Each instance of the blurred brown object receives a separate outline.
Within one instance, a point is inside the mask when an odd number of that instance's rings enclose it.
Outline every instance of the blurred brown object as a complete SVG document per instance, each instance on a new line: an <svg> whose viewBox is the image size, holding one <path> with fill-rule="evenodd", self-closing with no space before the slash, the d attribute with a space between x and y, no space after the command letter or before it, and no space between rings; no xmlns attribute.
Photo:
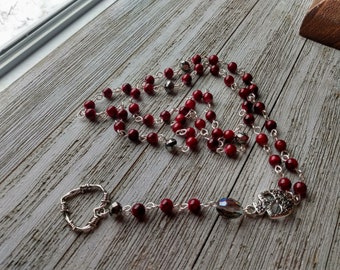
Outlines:
<svg viewBox="0 0 340 270"><path fill-rule="evenodd" d="M305 17L302 23L300 30L300 35L307 38L328 46L338 49L340 49L340 0L314 0Z"/></svg>

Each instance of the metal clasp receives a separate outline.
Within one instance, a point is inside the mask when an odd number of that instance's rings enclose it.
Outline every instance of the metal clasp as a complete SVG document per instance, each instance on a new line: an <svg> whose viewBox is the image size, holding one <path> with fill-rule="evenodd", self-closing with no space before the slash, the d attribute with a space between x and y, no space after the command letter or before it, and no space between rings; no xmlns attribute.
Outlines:
<svg viewBox="0 0 340 270"><path fill-rule="evenodd" d="M109 195L101 185L93 184L87 184L79 187L70 191L62 197L60 201L61 205L61 211L64 215L66 221L73 231L78 232L88 233L94 230L97 226L100 220L107 217L109 213L109 206L110 202ZM101 191L103 194L100 205L93 209L93 215L88 223L84 226L78 226L74 223L70 217L71 212L68 207L67 201L80 195L91 192L95 192L96 191Z"/></svg>

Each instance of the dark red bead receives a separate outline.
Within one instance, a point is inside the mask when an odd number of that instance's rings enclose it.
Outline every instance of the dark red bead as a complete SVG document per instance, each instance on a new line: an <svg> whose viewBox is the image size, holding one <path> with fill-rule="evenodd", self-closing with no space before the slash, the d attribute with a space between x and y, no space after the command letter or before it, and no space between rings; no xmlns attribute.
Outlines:
<svg viewBox="0 0 340 270"><path fill-rule="evenodd" d="M278 182L278 185L281 190L285 191L289 191L291 188L292 184L290 180L291 179L289 179L285 177L281 178L280 178Z"/></svg>
<svg viewBox="0 0 340 270"><path fill-rule="evenodd" d="M130 93L132 89L131 85L128 83L124 83L126 84L123 84L121 88L123 92L127 95L130 95Z"/></svg>
<svg viewBox="0 0 340 270"><path fill-rule="evenodd" d="M128 114L127 110L123 109L125 108L120 108L119 110L118 108L117 117L118 118L122 120L125 121L128 119Z"/></svg>
<svg viewBox="0 0 340 270"><path fill-rule="evenodd" d="M254 105L254 113L258 114L262 114L263 110L265 110L265 106L264 103L260 102L256 102Z"/></svg>
<svg viewBox="0 0 340 270"><path fill-rule="evenodd" d="M228 144L224 147L224 151L227 156L231 158L235 157L237 153L237 149L235 145L233 144Z"/></svg>
<svg viewBox="0 0 340 270"><path fill-rule="evenodd" d="M241 88L238 93L241 98L246 100L250 93L250 90L247 88Z"/></svg>
<svg viewBox="0 0 340 270"><path fill-rule="evenodd" d="M244 83L249 85L251 82L253 78L251 74L247 73L246 73L242 75L242 79Z"/></svg>
<svg viewBox="0 0 340 270"><path fill-rule="evenodd" d="M244 116L243 120L246 125L251 126L254 124L255 119L253 114L249 113L248 113L245 115Z"/></svg>
<svg viewBox="0 0 340 270"><path fill-rule="evenodd" d="M293 172L297 169L298 165L298 161L296 159L292 158L288 158L285 162L286 167L289 171L293 171Z"/></svg>
<svg viewBox="0 0 340 270"><path fill-rule="evenodd" d="M91 121L95 121L96 119L96 110L92 108L88 108L90 109L86 109L85 112L85 117Z"/></svg>
<svg viewBox="0 0 340 270"><path fill-rule="evenodd" d="M209 64L212 65L216 65L217 64L219 60L217 55L212 55L208 57Z"/></svg>
<svg viewBox="0 0 340 270"><path fill-rule="evenodd" d="M197 198L193 198L188 201L188 207L189 211L190 211L195 214L198 214L200 212L201 208L200 202Z"/></svg>
<svg viewBox="0 0 340 270"><path fill-rule="evenodd" d="M108 106L106 110L107 115L112 118L116 118L117 116L118 111L116 107L114 106Z"/></svg>
<svg viewBox="0 0 340 270"><path fill-rule="evenodd" d="M171 116L170 112L165 110L166 111L162 111L160 114L160 118L166 123L168 123L170 121L171 117Z"/></svg>
<svg viewBox="0 0 340 270"><path fill-rule="evenodd" d="M188 73L186 74L184 74L181 79L184 84L188 86L190 86L192 81L192 78L190 74Z"/></svg>
<svg viewBox="0 0 340 270"><path fill-rule="evenodd" d="M188 107L182 106L178 109L178 113L180 114L187 115L188 114L190 109Z"/></svg>
<svg viewBox="0 0 340 270"><path fill-rule="evenodd" d="M158 134L154 132L150 132L152 133L149 133L146 137L147 142L152 145L154 146L158 145Z"/></svg>
<svg viewBox="0 0 340 270"><path fill-rule="evenodd" d="M250 92L254 94L256 98L258 95L258 86L255 84L250 84L248 87L248 88L250 91Z"/></svg>
<svg viewBox="0 0 340 270"><path fill-rule="evenodd" d="M207 104L211 104L213 101L213 95L209 92L205 92L203 95L203 101Z"/></svg>
<svg viewBox="0 0 340 270"><path fill-rule="evenodd" d="M233 130L225 130L223 134L223 136L226 142L230 142L228 143L232 142L235 136L235 134Z"/></svg>
<svg viewBox="0 0 340 270"><path fill-rule="evenodd" d="M280 164L281 164L281 157L278 155L273 154L275 155L270 155L269 159L268 160L270 165L274 167Z"/></svg>
<svg viewBox="0 0 340 270"><path fill-rule="evenodd" d="M277 128L277 123L273 120L266 120L265 123L265 127L268 131L272 131L272 130Z"/></svg>
<svg viewBox="0 0 340 270"><path fill-rule="evenodd" d="M193 128L192 127L188 127L186 130L185 136L187 137L185 138L194 137L196 136L196 130Z"/></svg>
<svg viewBox="0 0 340 270"><path fill-rule="evenodd" d="M202 100L203 96L203 94L201 90L195 90L192 95L193 99L196 101L200 102Z"/></svg>
<svg viewBox="0 0 340 270"><path fill-rule="evenodd" d="M85 101L83 105L85 109L94 109L95 107L95 102L92 100L89 100Z"/></svg>
<svg viewBox="0 0 340 270"><path fill-rule="evenodd" d="M155 80L153 76L151 75L147 75L145 78L145 82L150 84L154 84Z"/></svg>
<svg viewBox="0 0 340 270"><path fill-rule="evenodd" d="M131 141L136 142L140 141L139 140L139 132L135 129L130 129L128 132L128 137Z"/></svg>
<svg viewBox="0 0 340 270"><path fill-rule="evenodd" d="M160 202L160 203L159 207L161 211L168 215L171 215L173 212L173 207L174 207L173 203L170 199L166 198L164 199Z"/></svg>
<svg viewBox="0 0 340 270"><path fill-rule="evenodd" d="M216 118L216 113L214 111L210 110L208 110L205 115L206 119L210 122L213 122Z"/></svg>
<svg viewBox="0 0 340 270"><path fill-rule="evenodd" d="M146 114L143 118L143 122L146 126L151 127L154 125L155 121L153 115L149 114Z"/></svg>
<svg viewBox="0 0 340 270"><path fill-rule="evenodd" d="M247 112L248 113L252 112L253 104L252 102L246 100L242 103L241 108Z"/></svg>
<svg viewBox="0 0 340 270"><path fill-rule="evenodd" d="M174 72L172 68L166 68L164 71L164 76L168 79L172 79L174 75Z"/></svg>
<svg viewBox="0 0 340 270"><path fill-rule="evenodd" d="M190 137L186 139L186 144L189 148L193 150L194 148L195 150L198 144L198 141L196 137Z"/></svg>
<svg viewBox="0 0 340 270"><path fill-rule="evenodd" d="M173 132L175 132L179 130L185 128L182 126L184 125L179 122L175 122L171 127L172 127Z"/></svg>
<svg viewBox="0 0 340 270"><path fill-rule="evenodd" d="M140 220L144 218L146 210L144 205L140 203L138 203L134 204L131 208L131 214L135 217Z"/></svg>
<svg viewBox="0 0 340 270"><path fill-rule="evenodd" d="M145 92L146 93L149 95L154 95L155 91L154 93L154 85L149 83L147 83L143 85L143 89Z"/></svg>
<svg viewBox="0 0 340 270"><path fill-rule="evenodd" d="M205 120L204 120L200 118L199 118L195 120L195 127L199 130L200 130L206 127L206 123Z"/></svg>
<svg viewBox="0 0 340 270"><path fill-rule="evenodd" d="M218 128L214 128L211 133L212 138L213 138L217 139L223 137L224 134L222 129Z"/></svg>
<svg viewBox="0 0 340 270"><path fill-rule="evenodd" d="M182 124L183 126L185 124L186 120L186 118L184 114L179 114L175 117L175 121Z"/></svg>
<svg viewBox="0 0 340 270"><path fill-rule="evenodd" d="M139 111L140 109L138 104L137 103L134 103L130 104L128 108L130 113L134 115L139 113Z"/></svg>
<svg viewBox="0 0 340 270"><path fill-rule="evenodd" d="M306 197L307 189L307 187L305 183L300 181L301 182L296 182L293 186L294 193L300 195L302 197Z"/></svg>
<svg viewBox="0 0 340 270"><path fill-rule="evenodd" d="M188 99L187 101L186 99L185 106L186 108L191 109L193 109L191 110L195 109L196 103L193 99Z"/></svg>
<svg viewBox="0 0 340 270"><path fill-rule="evenodd" d="M196 70L197 75L201 76L202 75L204 74L204 66L201 64L196 64L194 67L195 72Z"/></svg>
<svg viewBox="0 0 340 270"><path fill-rule="evenodd" d="M285 150L286 150L286 142L283 140L279 139L275 141L274 146L277 150L277 151L281 152Z"/></svg>
<svg viewBox="0 0 340 270"><path fill-rule="evenodd" d="M102 93L105 98L110 99L112 98L113 93L111 89L109 88L107 88L103 90Z"/></svg>
<svg viewBox="0 0 340 270"><path fill-rule="evenodd" d="M214 76L218 76L219 75L219 71L220 69L218 65L212 65L210 68L210 73Z"/></svg>
<svg viewBox="0 0 340 270"><path fill-rule="evenodd" d="M268 139L267 135L263 133L259 133L256 137L256 141L260 146L264 146L267 145L268 141Z"/></svg>
<svg viewBox="0 0 340 270"><path fill-rule="evenodd" d="M232 73L236 73L237 69L237 64L235 62L231 62L229 63L228 63L227 67L230 72Z"/></svg>
<svg viewBox="0 0 340 270"><path fill-rule="evenodd" d="M130 93L130 96L135 99L139 99L141 94L140 90L137 88L133 88Z"/></svg>
<svg viewBox="0 0 340 270"><path fill-rule="evenodd" d="M194 55L191 59L193 64L196 64L194 65L201 63L201 59L202 60L200 55L198 54Z"/></svg>
<svg viewBox="0 0 340 270"><path fill-rule="evenodd" d="M116 121L114 124L114 130L117 132L125 130L125 123L122 121Z"/></svg>
<svg viewBox="0 0 340 270"><path fill-rule="evenodd" d="M234 81L234 77L230 75L228 75L224 77L224 82L227 87L231 87L233 85Z"/></svg>
<svg viewBox="0 0 340 270"><path fill-rule="evenodd" d="M219 146L219 142L218 140L214 138L210 138L209 140L208 138L207 145L208 149L209 149L214 152L216 152L216 151Z"/></svg>

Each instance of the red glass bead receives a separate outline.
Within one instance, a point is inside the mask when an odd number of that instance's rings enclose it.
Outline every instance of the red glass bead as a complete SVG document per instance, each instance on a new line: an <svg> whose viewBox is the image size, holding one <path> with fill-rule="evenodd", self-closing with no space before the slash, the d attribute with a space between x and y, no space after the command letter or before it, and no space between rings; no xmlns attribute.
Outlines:
<svg viewBox="0 0 340 270"><path fill-rule="evenodd" d="M273 120L266 120L265 123L265 127L268 131L272 131L272 130L277 128L277 123Z"/></svg>
<svg viewBox="0 0 340 270"><path fill-rule="evenodd" d="M263 133L259 133L256 137L256 141L260 146L264 146L267 145L268 141L268 139L267 135Z"/></svg>
<svg viewBox="0 0 340 270"><path fill-rule="evenodd" d="M233 140L235 136L235 134L233 130L225 130L223 134L223 136L225 140L225 141L230 143L232 140L233 142Z"/></svg>
<svg viewBox="0 0 340 270"><path fill-rule="evenodd" d="M173 131L174 132L175 132L181 129L183 129L183 124L179 123L181 122L176 122L171 126Z"/></svg>
<svg viewBox="0 0 340 270"><path fill-rule="evenodd" d="M122 121L116 121L114 124L114 130L117 132L125 130L125 123Z"/></svg>
<svg viewBox="0 0 340 270"><path fill-rule="evenodd" d="M219 60L217 55L212 55L208 57L209 64L212 65L216 65L217 64Z"/></svg>
<svg viewBox="0 0 340 270"><path fill-rule="evenodd" d="M274 167L280 164L281 164L281 157L278 155L270 155L268 160L270 165Z"/></svg>
<svg viewBox="0 0 340 270"><path fill-rule="evenodd" d="M192 96L194 100L199 102L200 101L202 100L203 96L203 94L201 90L195 90L192 95Z"/></svg>
<svg viewBox="0 0 340 270"><path fill-rule="evenodd" d="M160 114L160 118L166 123L168 123L170 121L171 117L171 116L170 112L165 110L166 111L162 111Z"/></svg>
<svg viewBox="0 0 340 270"><path fill-rule="evenodd" d="M235 62L231 62L229 63L228 63L227 67L230 72L232 73L236 73L237 69L237 64Z"/></svg>
<svg viewBox="0 0 340 270"><path fill-rule="evenodd" d="M166 68L164 71L164 76L168 79L172 79L174 75L174 72L172 68Z"/></svg>
<svg viewBox="0 0 340 270"><path fill-rule="evenodd" d="M160 203L159 207L161 211L168 215L171 215L173 212L173 207L174 207L173 203L170 199L166 198L164 199L160 202Z"/></svg>
<svg viewBox="0 0 340 270"><path fill-rule="evenodd" d="M254 105L254 113L258 114L262 114L262 111L265 110L265 107L264 103L260 102L256 102Z"/></svg>
<svg viewBox="0 0 340 270"><path fill-rule="evenodd" d="M91 100L86 100L88 101L85 101L83 105L85 109L94 109L95 107L95 102Z"/></svg>
<svg viewBox="0 0 340 270"><path fill-rule="evenodd" d="M130 93L132 89L131 85L128 83L124 83L126 84L123 84L121 88L123 92L127 95L130 95Z"/></svg>
<svg viewBox="0 0 340 270"><path fill-rule="evenodd" d="M133 88L130 93L130 96L135 99L139 99L141 94L140 90L137 88Z"/></svg>
<svg viewBox="0 0 340 270"><path fill-rule="evenodd" d="M197 55L194 55L191 59L194 65L195 63L195 65L201 63L201 59L202 60L200 55L199 54L195 54Z"/></svg>
<svg viewBox="0 0 340 270"><path fill-rule="evenodd" d="M125 108L120 108L117 113L117 118L122 119L120 120L126 121L128 118L128 114L127 110L123 109Z"/></svg>
<svg viewBox="0 0 340 270"><path fill-rule="evenodd" d="M234 77L230 75L228 75L224 77L224 82L227 87L231 87L233 85L234 81Z"/></svg>
<svg viewBox="0 0 340 270"><path fill-rule="evenodd" d="M185 106L186 108L194 110L193 109L195 108L196 104L196 102L192 99L188 99L187 101L186 99Z"/></svg>
<svg viewBox="0 0 340 270"><path fill-rule="evenodd" d="M241 108L247 112L248 113L252 112L253 104L252 102L246 100L242 103Z"/></svg>
<svg viewBox="0 0 340 270"><path fill-rule="evenodd" d="M198 141L196 137L190 137L186 139L186 144L189 148L193 150L196 149L197 145L198 145Z"/></svg>
<svg viewBox="0 0 340 270"><path fill-rule="evenodd" d="M205 120L204 120L200 118L199 118L195 120L195 127L199 130L200 130L206 127L206 123Z"/></svg>
<svg viewBox="0 0 340 270"><path fill-rule="evenodd" d="M247 73L245 73L244 75L243 73L242 79L244 83L249 85L251 82L253 78L251 74Z"/></svg>
<svg viewBox="0 0 340 270"><path fill-rule="evenodd" d="M147 75L145 78L145 82L150 84L154 84L155 80L153 76L151 75Z"/></svg>
<svg viewBox="0 0 340 270"><path fill-rule="evenodd" d="M214 128L211 133L212 138L213 138L217 139L223 137L224 133L222 129L218 128Z"/></svg>
<svg viewBox="0 0 340 270"><path fill-rule="evenodd" d="M227 156L231 158L235 157L237 153L237 149L235 145L231 144L227 144L224 148L224 151Z"/></svg>
<svg viewBox="0 0 340 270"><path fill-rule="evenodd" d="M178 113L180 114L187 115L189 112L189 108L185 107L186 106L182 106L178 109Z"/></svg>
<svg viewBox="0 0 340 270"><path fill-rule="evenodd" d="M149 114L146 114L143 118L143 122L146 126L150 127L154 125L155 121L153 115Z"/></svg>
<svg viewBox="0 0 340 270"><path fill-rule="evenodd" d="M190 74L188 73L186 74L184 74L181 79L184 84L188 86L190 86L192 81L192 78Z"/></svg>
<svg viewBox="0 0 340 270"><path fill-rule="evenodd" d="M88 108L90 109L86 109L85 112L85 117L91 121L95 121L96 119L96 110L92 108Z"/></svg>
<svg viewBox="0 0 340 270"><path fill-rule="evenodd" d="M106 110L107 115L112 118L116 118L117 116L118 111L116 107L114 106L108 106Z"/></svg>
<svg viewBox="0 0 340 270"><path fill-rule="evenodd" d="M192 127L188 127L186 130L185 136L187 137L185 138L194 137L196 136L196 130L193 128Z"/></svg>
<svg viewBox="0 0 340 270"><path fill-rule="evenodd" d="M131 208L131 214L138 219L140 219L140 220L144 218L146 210L144 205L140 203L138 203L134 204Z"/></svg>
<svg viewBox="0 0 340 270"><path fill-rule="evenodd" d="M105 98L110 99L112 98L113 93L111 89L109 88L107 88L103 90L102 93Z"/></svg>
<svg viewBox="0 0 340 270"><path fill-rule="evenodd" d="M198 214L200 212L201 208L200 202L197 198L193 198L188 201L188 207L189 211L190 211L195 214Z"/></svg>
<svg viewBox="0 0 340 270"><path fill-rule="evenodd" d="M305 183L300 181L301 182L296 182L293 186L294 193L300 195L302 197L306 197L307 189L307 187Z"/></svg>
<svg viewBox="0 0 340 270"><path fill-rule="evenodd" d="M212 65L210 68L210 73L214 76L218 76L219 75L219 71L220 69L218 65Z"/></svg>
<svg viewBox="0 0 340 270"><path fill-rule="evenodd" d="M154 95L155 91L154 93L154 85L149 83L147 83L143 85L143 89L145 92L146 93L149 95Z"/></svg>
<svg viewBox="0 0 340 270"><path fill-rule="evenodd" d="M253 114L249 113L248 113L245 115L244 116L243 120L246 125L251 126L254 124L255 119Z"/></svg>
<svg viewBox="0 0 340 270"><path fill-rule="evenodd" d="M298 162L297 160L293 158L290 158L285 161L286 168L290 171L294 171L296 170L298 166Z"/></svg>
<svg viewBox="0 0 340 270"><path fill-rule="evenodd" d="M214 152L216 152L216 151L219 146L219 142L218 140L214 138L210 138L209 140L208 138L207 145L208 149L209 149Z"/></svg>
<svg viewBox="0 0 340 270"><path fill-rule="evenodd" d="M216 113L214 111L210 110L208 110L205 115L206 119L210 122L213 122L216 118Z"/></svg>
<svg viewBox="0 0 340 270"><path fill-rule="evenodd" d="M250 93L250 90L247 88L243 88L239 89L238 93L241 98L246 100Z"/></svg>
<svg viewBox="0 0 340 270"><path fill-rule="evenodd" d="M283 140L280 139L275 141L274 146L277 150L277 151L281 152L285 150L286 150L286 142Z"/></svg>
<svg viewBox="0 0 340 270"><path fill-rule="evenodd" d="M250 92L254 94L256 98L258 95L258 86L255 84L250 84L248 87L248 88L250 91Z"/></svg>
<svg viewBox="0 0 340 270"><path fill-rule="evenodd" d="M139 132L135 129L130 129L128 132L128 137L131 141L136 142L140 141L139 140Z"/></svg>
<svg viewBox="0 0 340 270"><path fill-rule="evenodd" d="M154 132L150 132L152 133L149 133L146 137L147 142L152 145L154 146L158 145L158 134Z"/></svg>
<svg viewBox="0 0 340 270"><path fill-rule="evenodd" d="M278 185L281 190L285 191L289 191L291 188L292 184L290 180L291 179L289 179L285 177L281 178L280 178L278 182Z"/></svg>
<svg viewBox="0 0 340 270"><path fill-rule="evenodd" d="M184 114L179 114L175 117L175 121L182 124L183 126L185 124L186 120L186 118Z"/></svg>
<svg viewBox="0 0 340 270"><path fill-rule="evenodd" d="M137 103L134 103L130 104L128 108L130 113L134 115L134 114L138 114L140 109L138 104Z"/></svg>
<svg viewBox="0 0 340 270"><path fill-rule="evenodd" d="M204 66L201 64L196 64L194 67L195 72L196 70L197 75L201 76L202 75L204 74Z"/></svg>
<svg viewBox="0 0 340 270"><path fill-rule="evenodd" d="M213 95L209 92L205 92L203 95L203 101L207 104L211 104L213 101Z"/></svg>

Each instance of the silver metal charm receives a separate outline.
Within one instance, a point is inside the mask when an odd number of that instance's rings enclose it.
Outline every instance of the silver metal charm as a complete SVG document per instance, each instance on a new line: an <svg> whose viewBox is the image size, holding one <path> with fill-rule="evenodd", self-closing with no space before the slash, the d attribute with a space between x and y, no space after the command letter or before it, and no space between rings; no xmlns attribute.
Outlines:
<svg viewBox="0 0 340 270"><path fill-rule="evenodd" d="M251 205L249 205L243 209L246 215L255 216L267 214L271 219L276 219L285 217L289 215L293 212L295 205L299 204L301 199L299 195L294 195L293 193L276 189L270 189L272 190L261 192L258 196L258 200Z"/></svg>

